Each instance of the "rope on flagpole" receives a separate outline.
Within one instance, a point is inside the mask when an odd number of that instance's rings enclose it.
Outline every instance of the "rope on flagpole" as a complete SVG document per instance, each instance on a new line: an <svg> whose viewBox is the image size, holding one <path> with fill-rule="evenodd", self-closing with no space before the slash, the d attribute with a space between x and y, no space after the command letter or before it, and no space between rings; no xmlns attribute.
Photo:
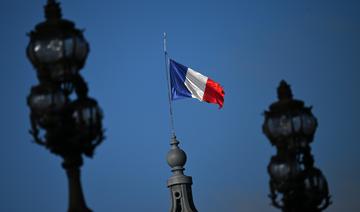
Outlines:
<svg viewBox="0 0 360 212"><path fill-rule="evenodd" d="M169 111L170 119L171 133L173 138L175 138L176 137L174 123L174 119L172 103L171 96L170 86L169 73L169 69L168 71L169 65L169 60L167 50L166 40L167 36L165 32L164 31L163 38L164 51L165 65L165 69L167 84L168 95Z"/></svg>

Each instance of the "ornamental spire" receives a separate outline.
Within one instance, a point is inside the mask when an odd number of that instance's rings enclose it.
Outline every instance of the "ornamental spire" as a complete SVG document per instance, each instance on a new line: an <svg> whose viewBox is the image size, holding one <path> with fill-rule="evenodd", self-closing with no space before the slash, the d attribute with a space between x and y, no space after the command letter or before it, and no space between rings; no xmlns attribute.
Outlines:
<svg viewBox="0 0 360 212"><path fill-rule="evenodd" d="M60 3L59 3L55 0L48 0L47 4L44 6L45 16L46 20L50 21L59 20L62 18L61 8L60 7Z"/></svg>
<svg viewBox="0 0 360 212"><path fill-rule="evenodd" d="M170 189L172 201L172 205L170 211L171 212L179 212L177 211L186 212L197 212L193 201L191 188L192 182L192 177L184 175L184 166L187 159L186 154L179 146L178 148L179 142L174 135L171 141L171 149L167 155L167 161L170 167L172 168L173 176L170 177L167 182L167 185Z"/></svg>
<svg viewBox="0 0 360 212"><path fill-rule="evenodd" d="M278 99L280 100L284 100L288 99L289 100L293 98L293 96L290 85L284 80L281 80L281 81L278 88L277 87L277 91Z"/></svg>

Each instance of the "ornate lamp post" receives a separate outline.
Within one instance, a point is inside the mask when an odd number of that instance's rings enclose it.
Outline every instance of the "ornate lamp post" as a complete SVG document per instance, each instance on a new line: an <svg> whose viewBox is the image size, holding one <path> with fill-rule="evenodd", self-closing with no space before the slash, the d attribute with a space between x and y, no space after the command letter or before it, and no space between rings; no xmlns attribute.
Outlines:
<svg viewBox="0 0 360 212"><path fill-rule="evenodd" d="M36 25L35 29L29 33L30 40L27 50L27 55L37 72L37 76L39 81L39 85L33 86L27 100L30 111L31 129L30 131L36 143L45 147L55 154L63 158L63 167L66 171L69 182L69 212L78 212L91 211L86 205L80 181L80 168L83 163L82 155L92 157L94 150L103 140L102 117L101 111L96 101L88 96L88 88L86 83L80 74L80 69L84 66L89 50L89 45L85 39L81 30L75 28L74 22L62 19L60 5L54 0L49 0L45 6L45 21Z"/></svg>
<svg viewBox="0 0 360 212"><path fill-rule="evenodd" d="M290 87L285 81L281 81L277 91L278 95L278 101L270 105L269 110L265 112L265 120L263 126L263 131L272 144L278 149L276 155L272 157L268 168L268 172L270 176L270 196L273 206L282 209L283 212L319 212L324 210L331 204L327 181L325 177L319 169L314 166L314 159L311 153L311 149L310 144L313 140L317 125L317 120L313 115L311 111L311 107L305 107L303 101L294 99Z"/></svg>

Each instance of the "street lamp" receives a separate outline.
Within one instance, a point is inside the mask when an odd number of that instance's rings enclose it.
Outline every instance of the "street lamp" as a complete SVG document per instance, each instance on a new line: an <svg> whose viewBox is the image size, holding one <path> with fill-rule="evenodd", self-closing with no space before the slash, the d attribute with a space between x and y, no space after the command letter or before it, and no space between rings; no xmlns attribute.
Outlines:
<svg viewBox="0 0 360 212"><path fill-rule="evenodd" d="M311 107L305 107L303 101L294 99L292 93L290 86L282 79L277 90L278 96L278 101L270 105L269 110L265 112L265 120L263 126L263 131L272 144L278 149L276 155L272 157L268 168L268 172L270 176L270 196L273 206L282 209L283 212L319 212L324 210L331 204L327 181L325 177L319 169L314 166L314 159L311 153L311 149L310 144L313 140L318 123L311 111Z"/></svg>
<svg viewBox="0 0 360 212"><path fill-rule="evenodd" d="M81 30L75 28L75 24L62 18L60 5L54 0L49 0L45 6L45 21L36 25L35 30L29 33L30 41L26 50L28 58L36 69L39 85L33 86L27 100L30 111L31 129L30 131L36 143L46 147L53 153L62 157L63 161L62 166L66 171L69 182L69 212L76 212L91 211L86 205L80 181L80 168L83 163L82 155L92 157L95 149L104 139L102 125L102 112L96 101L88 96L88 88L86 83L80 74L80 69L84 66L89 50L89 45L85 39Z"/></svg>

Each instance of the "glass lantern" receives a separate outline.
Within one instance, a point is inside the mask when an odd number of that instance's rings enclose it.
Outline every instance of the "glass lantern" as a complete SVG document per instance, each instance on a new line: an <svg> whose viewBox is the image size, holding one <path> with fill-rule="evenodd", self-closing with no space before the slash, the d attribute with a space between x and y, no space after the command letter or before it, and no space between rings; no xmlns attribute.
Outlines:
<svg viewBox="0 0 360 212"><path fill-rule="evenodd" d="M329 198L330 200L328 185L326 179L320 170L316 168L311 168L304 173L304 200L307 200L306 205L313 206L320 206L326 202L328 202L327 205L329 202Z"/></svg>
<svg viewBox="0 0 360 212"><path fill-rule="evenodd" d="M301 173L301 168L299 164L294 161L288 160L284 158L277 156L273 156L271 159L270 163L268 166L268 171L270 176L273 183L274 189L275 189L280 192L284 192L290 189L290 186L292 186L292 182L296 180L299 175L300 171Z"/></svg>
<svg viewBox="0 0 360 212"><path fill-rule="evenodd" d="M317 127L317 120L313 115L311 111L311 107L305 107L303 101L297 100L292 98L292 93L288 84L284 81L282 81L278 89L278 96L279 100L271 105L268 111L264 111L265 119L263 126L263 131L273 145L275 145L280 148L285 147L289 149L293 149L299 146L305 146L312 141Z"/></svg>
<svg viewBox="0 0 360 212"><path fill-rule="evenodd" d="M70 79L73 75L77 74L84 65L89 51L89 44L85 39L81 30L75 28L74 22L69 21L61 18L61 13L59 4L51 0L45 8L46 21L39 24L35 27L35 30L29 33L30 39L27 49L27 56L37 70L40 76L48 78L52 80L61 82Z"/></svg>
<svg viewBox="0 0 360 212"><path fill-rule="evenodd" d="M89 98L80 98L72 103L71 107L72 113L72 117L77 135L77 139L82 143L84 154L88 156L92 156L94 148L100 143L103 138L102 119L103 117L102 112L97 103L95 99Z"/></svg>
<svg viewBox="0 0 360 212"><path fill-rule="evenodd" d="M31 92L27 99L29 107L30 107L32 115L36 120L39 125L44 128L48 128L55 125L59 123L61 118L60 116L54 114L61 114L65 106L68 102L67 98L63 91L57 87L49 84L40 84L40 85L32 87Z"/></svg>

